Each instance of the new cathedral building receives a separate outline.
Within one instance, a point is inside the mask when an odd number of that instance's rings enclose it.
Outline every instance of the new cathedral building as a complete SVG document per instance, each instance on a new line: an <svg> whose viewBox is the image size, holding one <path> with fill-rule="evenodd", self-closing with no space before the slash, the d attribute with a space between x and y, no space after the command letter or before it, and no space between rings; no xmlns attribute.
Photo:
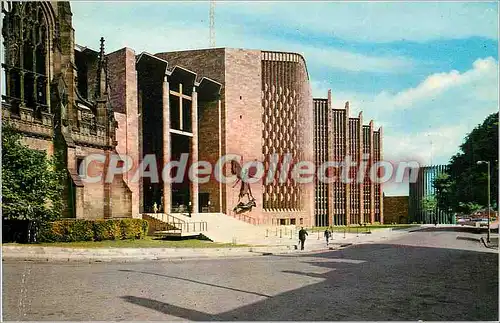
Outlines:
<svg viewBox="0 0 500 323"><path fill-rule="evenodd" d="M115 176L112 181L90 182L83 180L86 175L78 171L86 156L93 154L128 156L136 168L146 155L154 155L160 166L189 154L189 163L205 161L215 165L222 156L233 154L241 156L243 162L258 161L269 171L272 156L289 154L294 161L307 161L315 164L352 154L360 157L367 153L372 162L382 159L382 130L373 130L373 123L364 126L361 118L350 118L348 109L333 109L329 99L313 99L305 57L297 53L221 48L155 53L136 53L132 48L125 48L109 53L105 52L105 41L101 38L98 51L75 43L71 9L69 2L9 2L2 8L4 59L2 65L6 82L5 91L2 95L2 117L23 134L24 143L34 149L44 150L62 159L67 174L64 197L66 204L64 217L92 219L138 217L154 210L155 204L164 213L179 213L188 208L193 212L220 213L231 215L239 200L240 189L232 183L222 183L214 178L202 183L192 182L187 176L181 182L153 181L146 177L136 181L133 172ZM256 205L244 214L256 224L340 225L383 221L382 186L369 183L354 185L339 183L327 185L313 181L309 184L301 184L289 178L285 181L257 182L250 185ZM230 175L231 167L227 163L223 171Z"/></svg>

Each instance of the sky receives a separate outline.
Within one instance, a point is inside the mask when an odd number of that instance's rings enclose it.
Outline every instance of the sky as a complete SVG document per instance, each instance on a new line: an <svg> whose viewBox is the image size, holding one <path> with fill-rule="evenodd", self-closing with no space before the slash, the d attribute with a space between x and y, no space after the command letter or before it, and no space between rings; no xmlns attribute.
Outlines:
<svg viewBox="0 0 500 323"><path fill-rule="evenodd" d="M333 107L343 107L346 101L350 102L353 117L362 111L366 123L373 118L376 127L383 126L384 159L390 161L415 160L423 164L444 164L457 152L466 134L485 119L487 115L498 111L498 4L494 2L301 2L227 2L217 1L215 11L216 47L226 47L299 52L305 56L314 97L326 97L328 89L332 89ZM101 35L106 38L106 51L111 52L126 46L134 49L136 53L203 48L209 46L209 2L71 2L76 43L98 49ZM386 195L407 195L408 184L387 184L384 189Z"/></svg>

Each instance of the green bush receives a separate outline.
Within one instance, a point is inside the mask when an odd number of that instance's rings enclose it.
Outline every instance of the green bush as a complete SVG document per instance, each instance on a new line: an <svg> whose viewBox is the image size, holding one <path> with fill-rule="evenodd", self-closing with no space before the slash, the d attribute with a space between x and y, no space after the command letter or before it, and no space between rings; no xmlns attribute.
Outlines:
<svg viewBox="0 0 500 323"><path fill-rule="evenodd" d="M62 242L85 241L92 241L94 236L92 221L82 220L60 220L58 221L50 222L43 225L40 229L39 236L39 240L45 242Z"/></svg>
<svg viewBox="0 0 500 323"><path fill-rule="evenodd" d="M67 242L90 241L114 240L127 239L142 239L146 237L148 229L148 224L147 220L137 219L95 220L71 220L67 219L47 223L40 228L39 237L39 242Z"/></svg>
<svg viewBox="0 0 500 323"><path fill-rule="evenodd" d="M137 221L137 219L121 219L120 222L121 235L121 239L139 239L144 238L147 234L148 225L146 220Z"/></svg>
<svg viewBox="0 0 500 323"><path fill-rule="evenodd" d="M93 223L94 237L94 241L113 240L117 240L121 239L121 233L120 220L94 220Z"/></svg>

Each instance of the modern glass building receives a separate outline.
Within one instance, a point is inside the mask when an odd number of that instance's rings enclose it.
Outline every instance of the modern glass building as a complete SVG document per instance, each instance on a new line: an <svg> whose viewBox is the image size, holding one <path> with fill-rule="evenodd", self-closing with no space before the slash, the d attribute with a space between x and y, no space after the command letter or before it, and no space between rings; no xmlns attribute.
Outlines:
<svg viewBox="0 0 500 323"><path fill-rule="evenodd" d="M412 169L411 172L418 171L418 177L416 183L410 183L409 190L409 223L417 222L418 223L431 224L436 221L440 224L454 224L456 221L453 215L438 209L437 207L432 210L424 210L423 206L423 202L425 198L435 195L435 189L433 185L434 180L438 175L447 171L448 165L435 165L433 166L425 166L418 169Z"/></svg>

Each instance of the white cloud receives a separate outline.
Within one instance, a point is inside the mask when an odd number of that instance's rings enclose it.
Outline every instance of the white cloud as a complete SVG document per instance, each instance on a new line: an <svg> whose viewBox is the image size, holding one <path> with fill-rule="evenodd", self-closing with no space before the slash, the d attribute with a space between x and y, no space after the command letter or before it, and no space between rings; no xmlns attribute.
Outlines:
<svg viewBox="0 0 500 323"><path fill-rule="evenodd" d="M457 125L447 125L427 131L423 131L415 133L398 133L384 132L383 148L384 160L388 160L396 163L403 161L417 161L421 166L430 165L444 164L448 162L448 158L457 152L457 148L462 142L463 137L468 130L466 125L459 124ZM384 184L384 192L388 195L408 195L409 182L397 183L391 183Z"/></svg>
<svg viewBox="0 0 500 323"><path fill-rule="evenodd" d="M461 124L455 125L445 125L438 128L406 133L402 132L389 132L391 128L389 124L384 131L384 158L394 161L409 160L417 161L424 164L446 163L448 159L444 156L450 156L457 152L457 148L462 142L464 136L468 129L466 125Z"/></svg>
<svg viewBox="0 0 500 323"><path fill-rule="evenodd" d="M422 110L422 112L437 110L453 115L463 113L465 118L475 115L471 111L478 112L489 111L498 107L498 62L492 57L477 59L470 70L461 73L455 70L443 73L436 73L429 76L416 86L396 93L383 91L376 95L371 95L364 93L337 93L333 92L333 96L341 99L333 103L337 107L342 107L344 100L349 100L353 111L367 111L371 117L382 117L388 113L399 113L411 110ZM329 83L324 81L313 83L313 88L318 92L326 92ZM441 103L446 100L446 104Z"/></svg>
<svg viewBox="0 0 500 323"><path fill-rule="evenodd" d="M378 94L337 92L332 88L333 107L338 108L344 107L346 101L350 101L351 115L354 116L363 111L364 122L368 123L370 119L374 119L376 127L383 126L384 132L384 158L393 161L415 160L423 164L440 164L447 163L453 154L458 152L460 146L466 134L470 132L490 114L499 110L498 63L495 59L489 57L476 60L470 69L464 72L453 71L431 74L414 87L396 93L382 92ZM314 96L326 97L329 84L325 81L312 81ZM386 192L401 192L401 185L392 184L386 186Z"/></svg>
<svg viewBox="0 0 500 323"><path fill-rule="evenodd" d="M208 47L209 33L208 24L202 24L199 17L181 21L173 17L171 20L160 21L145 18L134 24L116 23L117 18L99 20L97 25L93 9L88 5L78 4L75 8L74 24L77 43L97 48L99 39L103 34L106 38L106 47L109 52L125 47L130 47L139 52L146 51L154 53L156 52L204 48ZM231 47L296 52L303 54L307 62L327 68L359 72L410 73L416 63L407 57L387 57L355 53L331 47L315 47L299 42L295 42L256 33L252 26L246 26L242 24L234 24L227 23L217 28L217 47ZM115 4L121 10L116 15L129 15L133 7L125 7ZM158 10L166 8L172 10L172 5L161 5ZM180 13L182 7L176 7L176 13ZM186 10L194 10L194 6L187 6ZM80 10L83 15L77 15Z"/></svg>
<svg viewBox="0 0 500 323"><path fill-rule="evenodd" d="M359 72L368 72L403 73L401 72L409 73L415 64L411 59L403 57L385 57L366 55L339 50L331 48L317 48L309 47L303 49L308 61L322 62L322 65L338 69Z"/></svg>
<svg viewBox="0 0 500 323"><path fill-rule="evenodd" d="M408 40L420 42L439 39L457 39L478 36L497 40L498 36L498 11L495 3L435 2L377 2L373 3L361 2L307 2L279 3L221 3L216 10L223 14L222 19L231 21L240 20L246 17L248 21L253 18L262 25L284 25L296 29L297 33L306 33L312 31L339 38L364 42L386 42ZM238 14L228 15L237 10Z"/></svg>
<svg viewBox="0 0 500 323"><path fill-rule="evenodd" d="M437 73L429 76L415 88L408 89L400 92L395 95L391 95L387 93L380 93L376 100L385 103L380 107L386 110L406 107L420 101L430 100L442 94L448 90L465 86L470 88L466 89L475 95L480 94L481 97L485 97L495 93L494 91L484 91L487 82L495 81L498 74L498 64L494 58L490 57L489 58L476 60L473 64L473 68L463 73L454 70L447 73Z"/></svg>

